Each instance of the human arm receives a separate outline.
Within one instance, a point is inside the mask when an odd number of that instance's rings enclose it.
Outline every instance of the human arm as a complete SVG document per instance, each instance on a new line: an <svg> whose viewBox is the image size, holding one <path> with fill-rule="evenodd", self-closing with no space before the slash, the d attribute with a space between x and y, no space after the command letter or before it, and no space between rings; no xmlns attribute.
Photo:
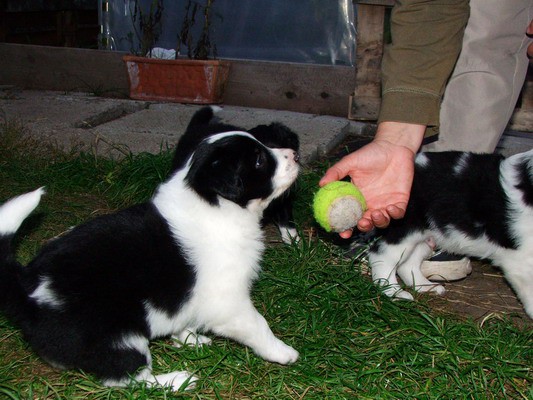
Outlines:
<svg viewBox="0 0 533 400"><path fill-rule="evenodd" d="M426 132L426 136L436 133L435 128L439 124L440 104L447 81L452 72L461 49L462 41L470 10L468 0L398 0L392 10L390 27L392 40L391 44L385 47L382 63L382 99L377 123L385 121L401 122L425 125L429 128Z"/></svg>
<svg viewBox="0 0 533 400"><path fill-rule="evenodd" d="M440 103L445 83L452 71L460 50L464 28L468 19L469 9L468 0L398 0L391 17L392 44L386 47L382 66L383 80L383 94L376 136L370 144L348 155L331 167L320 181L320 185L349 176L354 184L360 188L367 201L368 209L356 226L362 231L370 231L374 226L382 228L387 226L391 218L402 218L405 214L414 173L414 157L420 146L424 137L434 132L438 122ZM351 236L351 230L340 234L345 238Z"/></svg>

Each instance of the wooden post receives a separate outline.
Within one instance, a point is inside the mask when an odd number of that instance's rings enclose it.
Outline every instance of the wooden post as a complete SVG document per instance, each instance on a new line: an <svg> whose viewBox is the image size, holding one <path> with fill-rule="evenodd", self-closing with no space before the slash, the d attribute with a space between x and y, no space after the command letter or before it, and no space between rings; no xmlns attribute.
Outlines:
<svg viewBox="0 0 533 400"><path fill-rule="evenodd" d="M381 62L383 53L384 39L384 29L385 13L386 7L394 6L395 0L361 0L356 1L357 7L357 32L356 69L356 83L353 95L350 97L349 118L359 120L376 120L378 115L381 98Z"/></svg>
<svg viewBox="0 0 533 400"><path fill-rule="evenodd" d="M522 97L519 106L515 109L510 121L509 128L512 130L529 132L533 132L533 76L531 64L530 65L530 72L524 84L521 95Z"/></svg>

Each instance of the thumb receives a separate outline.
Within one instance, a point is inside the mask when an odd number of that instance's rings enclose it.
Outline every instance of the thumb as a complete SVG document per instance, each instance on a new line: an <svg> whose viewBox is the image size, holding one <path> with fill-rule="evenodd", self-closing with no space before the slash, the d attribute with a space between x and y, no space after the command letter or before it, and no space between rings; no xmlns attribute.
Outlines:
<svg viewBox="0 0 533 400"><path fill-rule="evenodd" d="M331 182L340 180L344 178L347 174L347 172L345 172L336 165L334 165L326 171L326 172L319 182L319 186L321 187Z"/></svg>

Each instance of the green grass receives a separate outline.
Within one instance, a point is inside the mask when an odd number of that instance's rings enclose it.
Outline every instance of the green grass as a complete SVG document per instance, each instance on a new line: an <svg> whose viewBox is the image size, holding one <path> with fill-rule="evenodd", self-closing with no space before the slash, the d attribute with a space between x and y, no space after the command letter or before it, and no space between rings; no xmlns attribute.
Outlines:
<svg viewBox="0 0 533 400"><path fill-rule="evenodd" d="M345 259L337 246L317 237L309 210L310 198L325 164L304 170L299 182L296 216L303 239L300 245L292 247L271 242L265 253L262 274L253 291L254 302L278 336L301 352L301 359L291 367L267 363L242 345L217 337L210 347L177 349L167 340L153 341L152 348L155 373L187 369L201 378L196 389L183 394L140 386L120 389L102 387L94 378L77 371L56 371L40 360L25 343L16 327L0 316L0 399L159 399L182 398L213 399L482 399L533 399L531 366L533 360L531 328L516 327L510 320L490 319L480 326L474 322L434 313L422 297L418 302L394 302L380 295L365 274L366 266L357 261ZM142 154L115 161L96 158L89 154L65 154L24 136L22 126L14 121L0 121L0 200L46 185L47 193L37 211L23 226L18 241L18 258L25 263L32 257L43 242L93 215L105 213L147 199L167 173L172 155L166 151L158 155Z"/></svg>

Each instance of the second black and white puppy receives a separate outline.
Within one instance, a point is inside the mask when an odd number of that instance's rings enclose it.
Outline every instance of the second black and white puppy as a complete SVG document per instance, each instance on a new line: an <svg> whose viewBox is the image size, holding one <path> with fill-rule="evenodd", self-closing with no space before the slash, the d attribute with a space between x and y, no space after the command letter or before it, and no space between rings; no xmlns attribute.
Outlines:
<svg viewBox="0 0 533 400"><path fill-rule="evenodd" d="M247 130L241 127L220 122L215 115L223 110L217 106L212 106L201 109L194 115L189 124L187 130L196 132L194 136L186 135L180 142L180 147L183 148L196 146L202 132L207 135L213 132L240 131L246 131L266 146L270 148L281 149L292 149L298 158L299 146L299 139L296 133L283 124L276 122L266 125L259 125L251 129ZM287 244L299 241L299 237L293 217L294 187L293 186L272 201L264 212L262 221L263 225L271 223L276 225L281 236L282 241ZM173 162L174 167L183 163L183 158L179 147Z"/></svg>
<svg viewBox="0 0 533 400"><path fill-rule="evenodd" d="M295 198L295 189L293 185L279 197L273 200L264 213L262 224L272 223L276 225L281 236L282 241L287 244L298 242L300 238L295 225L293 214L293 205ZM275 122L268 125L259 125L249 130L252 135L268 147L273 148L286 148L291 149L298 153L299 151L299 138L294 132L284 125L280 123Z"/></svg>
<svg viewBox="0 0 533 400"><path fill-rule="evenodd" d="M198 126L193 123L178 144L170 176L159 187L150 201L113 214L102 216L74 228L66 234L49 242L27 266L19 265L12 252L11 241L23 221L39 203L43 188L15 198L0 206L0 309L17 324L32 347L43 359L58 368L81 369L102 379L105 385L127 385L131 380L180 388L189 385L195 378L183 370L155 376L152 372L152 359L149 347L150 339L171 335L182 344L207 344L211 341L200 333L207 332L233 339L249 347L263 359L282 364L294 363L299 356L297 351L277 338L252 303L250 296L251 285L258 275L264 246L261 225L264 210L290 187L297 177L299 169L297 152L290 148L268 148L247 131L219 131L215 126ZM192 119L202 117L203 110Z"/></svg>
<svg viewBox="0 0 533 400"><path fill-rule="evenodd" d="M490 260L497 266L502 268L504 275L515 291L529 317L533 318L533 150L504 159L501 155L464 153L460 152L421 153L416 156L414 181L405 217L399 220L392 220L389 227L379 232L383 236L371 248L369 256L372 272L372 279L383 287L386 294L393 297L413 299L412 295L400 287L396 275L397 273L404 283L420 292L431 291L441 294L445 291L443 286L434 283L425 278L420 271L421 264L437 247L451 253Z"/></svg>

